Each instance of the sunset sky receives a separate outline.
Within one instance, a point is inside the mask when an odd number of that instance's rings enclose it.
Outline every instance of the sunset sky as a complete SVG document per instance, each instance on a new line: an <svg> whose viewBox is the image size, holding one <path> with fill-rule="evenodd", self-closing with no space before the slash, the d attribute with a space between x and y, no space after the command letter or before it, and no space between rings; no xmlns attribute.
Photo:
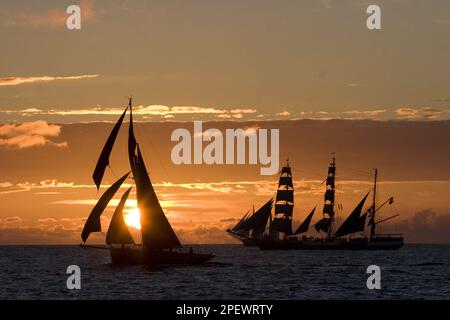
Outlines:
<svg viewBox="0 0 450 320"><path fill-rule="evenodd" d="M295 226L316 205L321 206L324 188L322 184L332 152L337 154L338 197L345 210L337 215L343 219L371 187L373 168L380 169L380 201L393 194L395 201L382 215L401 214L385 228L405 232L406 242L450 242L450 2L445 0L424 1L414 0L378 1L340 0L277 1L257 0L232 1L112 0L50 1L17 0L0 2L0 9L0 244L33 243L79 243L82 225L98 196L91 176L102 147L113 125L126 106L128 96L133 95L135 103L136 130L153 183L171 223L184 243L225 243L234 241L223 232L254 205L259 206L275 195L278 176L260 176L259 165L211 166L202 165L176 166L171 163L171 132L178 128L193 129L192 120L205 120L204 128L280 128L280 162L289 157L293 168L296 191ZM125 123L111 158L111 167L104 179L105 186L127 171ZM382 30L370 31L366 28L366 9L370 2L380 5L382 12ZM65 27L67 5L78 4L82 7L82 30L70 31ZM111 205L104 217L105 230L113 210ZM92 237L93 242L103 242L104 233ZM134 209L130 200L127 212Z"/></svg>

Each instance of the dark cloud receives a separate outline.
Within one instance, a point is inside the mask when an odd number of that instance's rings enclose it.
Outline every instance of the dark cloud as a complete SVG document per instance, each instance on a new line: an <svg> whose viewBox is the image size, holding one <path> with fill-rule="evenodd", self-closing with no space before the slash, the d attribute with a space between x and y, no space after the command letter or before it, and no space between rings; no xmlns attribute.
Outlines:
<svg viewBox="0 0 450 320"><path fill-rule="evenodd" d="M200 244L205 243L216 244L220 244L233 243L232 239L226 234L225 230L215 226L198 225L192 229L180 229L176 230L177 234L182 242L182 243L187 244Z"/></svg>
<svg viewBox="0 0 450 320"><path fill-rule="evenodd" d="M429 209L418 212L411 217L400 221L394 224L395 229L403 232L405 237L405 241L411 243L450 243L450 214L438 214L432 210Z"/></svg>

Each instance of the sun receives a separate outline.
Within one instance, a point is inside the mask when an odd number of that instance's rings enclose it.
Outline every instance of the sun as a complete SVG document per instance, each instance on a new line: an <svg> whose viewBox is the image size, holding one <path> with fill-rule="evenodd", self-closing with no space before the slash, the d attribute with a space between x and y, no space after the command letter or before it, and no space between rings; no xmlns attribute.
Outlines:
<svg viewBox="0 0 450 320"><path fill-rule="evenodd" d="M124 216L125 223L130 227L131 227L135 228L139 230L141 229L140 218L140 212L138 208L133 208L129 210Z"/></svg>

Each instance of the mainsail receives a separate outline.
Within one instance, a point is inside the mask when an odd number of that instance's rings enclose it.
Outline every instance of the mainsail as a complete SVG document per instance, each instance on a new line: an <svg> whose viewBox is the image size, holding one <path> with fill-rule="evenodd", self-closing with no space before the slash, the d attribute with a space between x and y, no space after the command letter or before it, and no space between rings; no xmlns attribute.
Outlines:
<svg viewBox="0 0 450 320"><path fill-rule="evenodd" d="M334 209L335 199L335 185L336 165L335 158L333 155L332 161L328 169L328 174L326 180L326 189L324 197L323 218L317 222L314 226L317 232L324 231L322 232L327 232L329 237L331 237L332 229L332 224L334 219L335 213Z"/></svg>
<svg viewBox="0 0 450 320"><path fill-rule="evenodd" d="M131 173L129 172L123 176L112 185L108 188L98 201L91 212L86 222L82 232L82 239L85 243L89 236L93 232L100 232L101 230L100 216L104 211L110 201L114 196L117 191L129 175Z"/></svg>
<svg viewBox="0 0 450 320"><path fill-rule="evenodd" d="M348 235L357 232L363 231L364 229L365 221L365 215L364 218L364 222L362 223L361 224L362 218L361 213L365 202L369 194L368 192L355 208L349 216L339 228L335 233L335 237L340 237Z"/></svg>
<svg viewBox="0 0 450 320"><path fill-rule="evenodd" d="M307 232L309 228L311 221L316 209L316 206L310 213L307 217L294 233L295 235Z"/></svg>
<svg viewBox="0 0 450 320"><path fill-rule="evenodd" d="M139 146L137 146L138 155L134 157L133 166L132 166L137 192L137 200L141 215L140 219L141 223L142 240L144 249L170 249L180 247L182 246L166 217L161 207L152 185L149 177L147 171Z"/></svg>
<svg viewBox="0 0 450 320"><path fill-rule="evenodd" d="M132 107L132 101L131 97L129 101L130 117L129 129L128 142L128 151L130 166L133 171L134 160L135 161L137 143L134 134L133 122Z"/></svg>
<svg viewBox="0 0 450 320"><path fill-rule="evenodd" d="M117 122L113 128L104 146L100 155L93 174L93 179L97 187L97 191L100 187L101 183L106 168L109 164L109 158L114 144L120 128L126 113L128 109L126 109Z"/></svg>
<svg viewBox="0 0 450 320"><path fill-rule="evenodd" d="M135 243L125 223L123 215L123 210L128 197L131 191L132 187L125 192L120 201L112 217L108 230L106 237L106 244L110 245L113 244L135 244Z"/></svg>
<svg viewBox="0 0 450 320"><path fill-rule="evenodd" d="M274 218L270 226L270 230L273 231L283 232L287 235L292 235L292 219L294 203L294 190L293 186L291 169L288 161L286 166L282 168L280 175L279 182L275 204L275 213Z"/></svg>

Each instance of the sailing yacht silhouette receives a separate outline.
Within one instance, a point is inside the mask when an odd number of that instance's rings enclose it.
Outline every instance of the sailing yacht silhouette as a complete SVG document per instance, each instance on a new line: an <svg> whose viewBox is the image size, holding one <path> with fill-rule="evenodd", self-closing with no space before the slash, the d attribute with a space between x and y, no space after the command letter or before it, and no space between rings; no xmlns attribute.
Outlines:
<svg viewBox="0 0 450 320"><path fill-rule="evenodd" d="M93 174L93 178L98 190L101 184L106 168L109 164L109 158L117 136L127 111L131 112L128 136L128 152L131 171L127 173L110 186L100 198L92 210L84 226L81 236L84 245L91 233L101 231L100 217L111 200L124 182L131 174L135 184L137 201L141 216L140 216L142 239L142 245L136 245L125 223L123 216L123 209L127 199L133 187L129 188L123 195L112 217L106 237L106 242L110 247L112 265L194 265L204 263L212 258L213 254L199 254L192 251L188 252L173 251L182 247L182 246L165 215L152 185L139 145L136 140L133 127L132 102L130 97L129 104L114 127L103 148Z"/></svg>

